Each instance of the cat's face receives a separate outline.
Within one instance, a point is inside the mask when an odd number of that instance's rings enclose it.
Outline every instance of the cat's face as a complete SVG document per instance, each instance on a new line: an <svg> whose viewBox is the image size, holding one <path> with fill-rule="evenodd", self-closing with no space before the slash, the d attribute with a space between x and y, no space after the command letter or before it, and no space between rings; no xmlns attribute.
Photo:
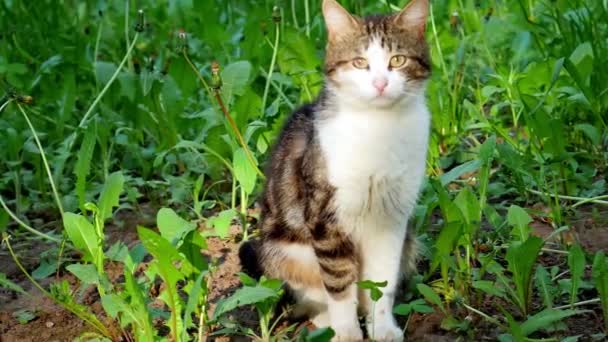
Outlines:
<svg viewBox="0 0 608 342"><path fill-rule="evenodd" d="M330 91L343 100L378 107L390 107L412 96L420 95L430 74L430 58L427 44L424 38L425 25L428 13L428 0L412 0L405 9L395 15L360 18L351 15L334 0L323 0L323 12L328 32L328 44L326 52L326 74Z"/></svg>

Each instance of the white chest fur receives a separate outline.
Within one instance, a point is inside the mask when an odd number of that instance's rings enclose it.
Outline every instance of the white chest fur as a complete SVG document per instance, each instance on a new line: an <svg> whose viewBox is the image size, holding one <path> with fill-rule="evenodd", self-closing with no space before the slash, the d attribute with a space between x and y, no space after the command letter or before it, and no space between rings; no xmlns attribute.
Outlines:
<svg viewBox="0 0 608 342"><path fill-rule="evenodd" d="M401 108L399 113L376 112L368 109L363 110L343 109L331 118L320 121L317 125L321 147L327 164L328 177L331 184L336 187L335 202L340 220L345 224L351 226L344 229L375 229L405 227L408 218L415 204L424 175L429 131L430 115L422 97L410 100L406 108Z"/></svg>

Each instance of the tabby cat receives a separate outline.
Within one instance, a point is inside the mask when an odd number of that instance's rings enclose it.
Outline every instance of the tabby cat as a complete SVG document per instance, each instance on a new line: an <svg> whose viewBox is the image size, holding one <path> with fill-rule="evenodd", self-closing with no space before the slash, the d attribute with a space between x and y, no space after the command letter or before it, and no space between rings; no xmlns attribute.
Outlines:
<svg viewBox="0 0 608 342"><path fill-rule="evenodd" d="M427 0L413 0L399 13L361 18L351 15L334 0L324 0L322 7L328 34L325 65L325 87L316 101L297 110L288 120L274 148L267 170L267 183L261 201L261 236L255 251L258 263L265 275L284 280L297 301L294 313L310 318L317 327L331 326L336 334L334 341L362 340L363 336L358 319L358 311L365 315L367 334L376 340L385 341L403 340L403 335L392 314L396 289L403 269L414 269L416 250L415 236L407 228L408 219L412 213L424 175L430 120L430 115L425 102L425 86L430 74L430 56L424 36L429 4ZM355 282L363 280L388 282L379 301L373 306L368 291L359 290ZM242 250L241 258L244 265L252 261Z"/></svg>

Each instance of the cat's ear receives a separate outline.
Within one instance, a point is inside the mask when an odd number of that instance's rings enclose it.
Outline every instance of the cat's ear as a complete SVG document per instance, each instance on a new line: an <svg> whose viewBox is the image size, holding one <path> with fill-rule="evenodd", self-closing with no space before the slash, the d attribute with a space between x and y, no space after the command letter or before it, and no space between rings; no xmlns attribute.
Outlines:
<svg viewBox="0 0 608 342"><path fill-rule="evenodd" d="M323 0L322 6L322 10L328 33L329 40L333 40L357 30L359 24L358 20L354 17L335 0Z"/></svg>
<svg viewBox="0 0 608 342"><path fill-rule="evenodd" d="M395 16L395 23L400 26L407 29L412 30L419 34L422 38L425 32L427 19L429 12L429 0L411 0L409 4L399 13Z"/></svg>

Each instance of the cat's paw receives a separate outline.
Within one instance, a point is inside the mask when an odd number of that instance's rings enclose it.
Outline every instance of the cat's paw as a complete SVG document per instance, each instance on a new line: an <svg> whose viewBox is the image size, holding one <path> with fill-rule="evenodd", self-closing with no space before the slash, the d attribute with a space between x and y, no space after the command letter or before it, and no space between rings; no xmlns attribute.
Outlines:
<svg viewBox="0 0 608 342"><path fill-rule="evenodd" d="M372 324L368 325L368 333L374 341L383 342L394 342L392 341L400 342L404 340L404 336L403 332L395 323L391 322L380 322L376 324Z"/></svg>
<svg viewBox="0 0 608 342"><path fill-rule="evenodd" d="M333 337L332 342L342 342L359 341L363 341L363 334L361 329L358 324L343 324L337 325L333 324L332 327L335 333L334 339Z"/></svg>

